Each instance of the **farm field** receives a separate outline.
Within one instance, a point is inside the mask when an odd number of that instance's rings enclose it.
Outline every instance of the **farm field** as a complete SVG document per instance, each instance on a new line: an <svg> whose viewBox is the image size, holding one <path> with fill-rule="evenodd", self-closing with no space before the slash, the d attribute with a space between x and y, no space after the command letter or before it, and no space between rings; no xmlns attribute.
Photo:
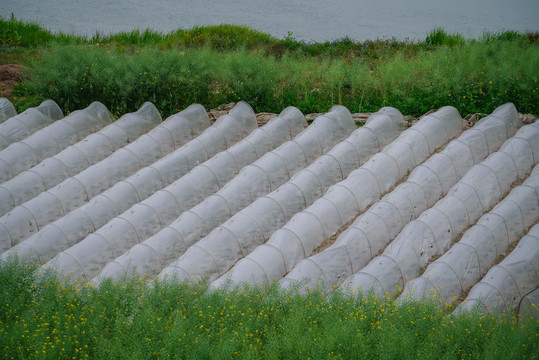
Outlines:
<svg viewBox="0 0 539 360"><path fill-rule="evenodd" d="M0 101L0 269L2 280L0 335L4 358L353 358L533 358L537 353L537 320L539 228L539 123L536 118L538 52L536 34L501 33L470 40L435 29L424 42L380 41L357 43L344 39L332 43L304 44L290 37L280 40L241 27L221 26L160 34L149 31L84 38L50 32L12 18L1 22L0 70L15 70L16 76L0 85L5 96Z"/></svg>
<svg viewBox="0 0 539 360"><path fill-rule="evenodd" d="M473 187L473 176L465 174L496 163L498 157L507 158L515 156L516 171L493 170L493 174L502 175L496 182L504 187L497 197L490 193L483 199L480 186L477 191L482 201L501 202L490 211L500 209L497 216L503 216L506 202L511 204L520 201L519 208L527 215L507 218L507 226L519 226L520 230L507 232L506 237L507 246L498 248L498 255L488 262L484 259L478 260L483 264L493 265L501 260L528 231L532 246L527 252L531 258L527 262L522 283L517 275L517 292L510 293L514 300L502 304L486 302L488 312L480 307L467 311L453 312L460 305L466 304L466 296L469 286L451 299L442 291L447 279L442 279L441 286L430 291L426 288L409 299L405 298L395 300L402 290L411 291L402 283L395 291L381 292L377 289L350 288L343 284L345 271L331 281L331 273L335 273L335 264L326 265L321 261L318 269L330 269L329 277L303 271L304 278L292 272L280 280L278 271L270 282L262 280L255 269L241 269L242 259L227 275L226 267L216 273L206 271L204 265L197 274L196 267L181 267L192 272L193 277L183 277L178 274L171 278L163 266L155 268L155 263L148 261L148 254L139 259L137 254L144 254L137 243L143 243L141 236L146 233L150 246L159 252L159 235L173 226L179 231L193 223L184 215L198 213L201 218L213 216L225 225L246 214L264 213L253 210L259 207L264 210L264 203L256 201L227 220L215 208L196 205L187 212L179 212L180 217L167 227L164 216L172 220L176 215L165 214L171 210L162 196L149 195L148 199L161 199L161 201L136 200L127 198L126 204L120 205L127 193L114 185L103 193L116 199L119 212L122 205L127 210L119 216L109 215L100 220L96 217L92 221L96 227L99 222L105 224L94 233L109 237L109 245L92 245L96 239L92 229L86 237L67 235L88 231L74 227L85 223L77 219L78 214L101 216L106 214L98 199L105 195L100 194L89 200L74 200L65 186L55 187L27 201L24 208L33 213L32 218L39 220L24 236L23 228L9 224L18 224L12 220L24 215L17 206L0 218L3 228L27 238L17 243L11 243L3 255L2 268L3 283L10 284L2 293L5 317L2 321L2 331L6 341L5 353L15 357L26 356L34 358L70 357L74 354L92 357L166 357L171 356L230 357L236 355L240 357L269 358L286 356L301 357L339 357L346 358L363 352L373 357L413 356L484 357L526 356L534 353L535 341L537 334L537 323L534 307L534 298L529 298L533 307L527 308L523 302L525 293L538 285L534 268L537 246L537 231L531 228L537 221L539 202L537 198L537 171L532 172L535 162L538 129L537 123L523 124L512 104L506 104L470 128L455 110L448 107L422 117L415 124L408 124L396 109L385 108L371 116L363 126L357 127L350 113L344 107L334 107L331 111L318 116L308 127L302 114L296 109L290 108L264 125L257 127L255 114L247 104L241 102L211 125L203 107L192 106L162 123L149 102L137 112L128 114L117 121L126 123L151 119L155 128L97 163L102 170L106 169L104 164L111 162L109 180L122 177L122 171L117 172L128 164L125 157L117 158L128 148L135 152L140 149L138 162L146 161L143 156L151 155L148 137L162 133L165 140L169 135L155 130L174 126L189 129L194 139L185 138L176 140L177 148L154 163L151 167L167 172L167 159L179 159L181 153L183 157L209 155L210 147L202 153L193 147L193 143L215 146L216 133L212 131L217 125L230 140L236 123L243 124L238 129L251 127L254 131L243 139L236 134L236 143L227 149L228 155L239 156L237 161L246 161L242 150L251 139L263 139L260 130L264 129L264 135L273 134L275 142L277 134L281 134L283 144L253 160L259 170L283 156L291 165L292 153L286 153L292 143L285 139L293 137L295 145L312 146L312 139L329 141L328 131L334 126L332 143L327 144L327 155L323 154L307 168L311 173L328 170L326 163L332 159L343 166L347 163L351 172L346 176L346 172L340 175L348 180L358 176L363 168L377 171L372 166L374 158L383 161L382 154L389 157L397 155L391 149L402 149L403 143L417 144L419 139L429 139L427 148L416 147L415 152L420 166L410 172L404 182L396 180L399 185L388 183L389 194L397 193L400 188L423 177L419 168L433 168L430 163L442 162L442 157L457 157L456 178L448 181L446 187L463 175ZM322 257L336 245L350 237L350 228L361 226L361 207L369 208L362 205L348 214L354 221L340 220L344 224L328 222L324 225L339 231L333 235L324 229L318 245L329 240L330 244L311 250L315 257ZM230 179L219 191L220 185L216 184L203 191L203 187L196 191L203 193L212 188L223 196L239 195L233 184L253 165L248 165L236 176L229 174ZM178 180L171 182L173 195L180 196L178 190L187 179L195 177L200 166L192 162L192 171L175 173ZM195 253L193 262L188 249L179 252L164 245L169 261L180 255L179 261L190 261L195 265L204 263ZM216 258L230 256L226 250L227 241L218 238L219 231L212 231L209 235L218 240L216 248L206 248ZM65 199L62 208L66 215L59 214L50 219L51 212L40 213L41 209L51 209L55 206L45 194L53 194L56 190L55 199ZM216 165L223 164L224 158L214 147L215 156L203 163L204 169L213 169L215 175L224 174ZM124 183L142 186L147 186L147 181L142 168L126 181L120 180L118 184ZM102 118L108 118L101 107L94 105L83 112L74 112L64 119L76 119L80 116L89 116L98 109ZM489 329L497 329L504 337L511 336L504 351L493 349L491 344L499 345L499 340L490 339L496 333ZM270 222L266 226L264 217L257 217L257 223L268 230L281 231L279 223L271 225L274 221L273 209L268 212ZM351 152L343 151L353 144L359 147L354 151L372 159L344 161ZM459 155L463 151L456 148L455 142L468 147L477 164L473 165ZM280 183L293 184L304 172L300 166L293 177L287 182L285 177L274 177L274 186ZM16 115L7 121L38 113L56 114L50 108L53 104L45 101L40 112ZM432 184L426 183L422 191L434 197L427 202L434 203L445 190L429 190ZM88 184L94 165L76 175L81 184ZM381 195L367 195L370 191L359 191L355 197L360 201L374 201ZM153 206L159 217L153 219L132 215L139 213L144 215L148 206ZM143 336L135 348L122 332ZM472 286L489 269L480 267L475 278L466 279ZM245 241L253 243L243 250L250 258L249 249L257 251L256 244L248 235ZM2 185L2 189L10 189L9 184L18 179L24 179L24 171ZM62 258L62 253L78 259L76 268ZM442 144L441 151L428 157L429 147L436 148L438 140ZM61 234L50 230L59 229L68 236L67 241L73 245L62 245ZM240 182L242 191L251 191L248 187L264 181L260 180L250 183ZM237 210L249 203L230 196L227 201L237 201ZM325 188L339 180L334 174L325 180ZM302 206L320 201L322 193L314 194L312 200ZM133 220L138 230L130 235L131 228L125 226ZM299 343L288 335L295 331L303 340ZM289 205L293 203L286 190L280 189ZM328 257L332 261L345 264L336 254ZM373 138L388 143L384 148L383 142L372 148ZM334 205L343 209L350 206L345 201ZM522 191L531 191L532 197L522 198ZM244 225L231 228L250 234L251 230L242 230ZM116 260L108 254L111 250L119 256ZM488 187L486 178L477 184ZM451 144L443 145L452 139L451 131L456 139ZM303 180L301 189L305 191L308 183ZM523 180L512 185L512 180L519 177ZM295 230L312 227L315 223L308 224ZM423 206L418 202L413 205L418 207L417 214ZM2 242L4 247L6 232L2 231ZM425 155L425 163L419 156L422 150ZM458 232L462 225L449 228ZM383 247L383 242L373 239L377 245ZM292 253L293 249L288 250L285 245L283 252ZM100 191L94 182L92 191ZM195 245L203 241L193 237ZM280 154L274 159L266 154ZM336 285L341 285L341 290L334 292ZM360 252L367 260L373 257ZM47 265L38 267L35 260ZM447 139L439 135L446 130ZM369 183L365 182L361 187L366 190ZM481 144L476 141L482 138L487 140ZM45 329L36 332L27 328ZM274 234L267 240L270 244L274 238ZM124 267L112 266L124 262ZM147 179L155 178L153 171ZM157 184L152 187L158 189L163 185ZM272 269L268 268L265 274L271 274ZM273 199L278 201L279 195L273 195ZM402 337L404 331L411 338ZM293 226L293 220L284 226ZM510 186L514 190L506 195ZM53 228L46 224L52 220ZM328 198L331 190L322 197ZM171 168L182 169L177 164ZM522 258L517 258L517 263L522 263ZM137 321L147 321L145 326ZM306 243L302 246L317 247ZM62 159L61 152L55 158ZM379 234L387 232L379 228ZM303 261L295 261L300 267ZM401 344L392 350L393 344ZM527 147L531 152L525 156ZM343 334L338 336L329 336L329 334ZM76 209L69 213L70 206ZM350 244L363 240L355 239ZM39 205L44 201L50 205ZM411 254L404 259L414 258ZM405 156L400 161L406 163ZM502 176L510 174L506 180ZM138 194L151 192L144 190ZM223 254L218 249L226 249ZM73 148L68 146L64 152ZM270 261L269 265L279 263ZM283 125L287 130L282 133ZM488 210L493 206L485 205ZM161 271L160 277L154 277ZM403 354L403 348L409 349ZM186 204L193 200L186 199ZM205 237L203 232L198 237ZM210 245L212 240L205 240ZM427 351L424 344L429 344ZM454 244L458 238L449 243ZM304 337L306 331L310 336ZM342 166L340 172L346 170ZM469 208L470 213L476 211ZM179 337L172 340L171 336ZM386 346L391 341L392 346Z"/></svg>

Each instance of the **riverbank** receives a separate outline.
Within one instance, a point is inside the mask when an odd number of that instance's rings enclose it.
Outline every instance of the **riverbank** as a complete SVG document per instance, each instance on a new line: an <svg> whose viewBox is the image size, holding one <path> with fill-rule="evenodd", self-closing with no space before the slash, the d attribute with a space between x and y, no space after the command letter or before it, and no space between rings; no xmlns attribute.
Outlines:
<svg viewBox="0 0 539 360"><path fill-rule="evenodd" d="M5 95L20 111L51 97L67 112L86 107L91 101L100 100L116 115L133 111L145 101L151 101L167 116L197 101L210 110L222 104L245 100L259 112L277 113L291 104L305 113L325 112L334 104L343 104L353 112L372 112L385 105L397 107L402 113L415 116L446 105L455 106L462 114L489 113L501 103L512 101L521 113L539 114L539 87L537 70L539 66L539 34L510 32L487 34L477 39L467 39L458 34L448 34L442 30L432 31L424 41L412 42L385 40L354 42L347 38L332 42L308 43L297 41L290 35L283 40L245 27L226 25L194 28L163 34L149 30L107 35L97 34L90 39L67 34L53 34L36 24L26 23L13 19L0 20L0 65L12 64L23 66L22 79Z"/></svg>

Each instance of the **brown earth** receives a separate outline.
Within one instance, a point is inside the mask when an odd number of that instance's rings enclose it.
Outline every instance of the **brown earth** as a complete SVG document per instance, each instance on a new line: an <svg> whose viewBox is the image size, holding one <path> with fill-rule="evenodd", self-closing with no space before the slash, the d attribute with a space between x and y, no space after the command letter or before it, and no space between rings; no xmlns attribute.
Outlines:
<svg viewBox="0 0 539 360"><path fill-rule="evenodd" d="M3 97L11 95L14 85L21 81L23 68L22 65L10 64L5 65L0 65L0 92Z"/></svg>

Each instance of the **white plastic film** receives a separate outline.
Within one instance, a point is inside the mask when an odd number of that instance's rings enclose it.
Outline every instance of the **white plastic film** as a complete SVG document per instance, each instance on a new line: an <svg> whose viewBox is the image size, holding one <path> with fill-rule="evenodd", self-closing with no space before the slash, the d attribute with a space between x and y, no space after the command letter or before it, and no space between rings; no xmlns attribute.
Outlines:
<svg viewBox="0 0 539 360"><path fill-rule="evenodd" d="M193 147L188 144L174 153L155 163L145 171L140 171L129 179L120 182L110 189L92 199L89 203L74 211L53 224L50 229L46 228L33 239L29 239L18 247L21 252L37 255L41 262L49 260L54 254L49 249L64 250L71 246L66 252L76 252L76 248L91 246L98 239L105 239L109 245L105 248L96 246L94 252L102 254L96 257L101 263L87 263L91 258L76 259L81 269L92 268L95 272L84 271L86 276L93 276L109 261L114 259L111 254L119 255L127 251L130 247L156 232L176 218L182 207L186 207L191 203L196 203L205 197L202 191L215 192L217 177L208 175L205 171L195 171L199 168L211 171L213 166L224 160L228 160L228 168L216 168L213 174L221 177L233 177L229 170L234 166L236 174L243 165L244 161L252 162L256 157L256 151L263 153L268 147L272 148L292 137L291 134L298 133L306 126L306 121L299 110L287 108L282 117L272 120L262 128L254 130L249 136L223 152L231 157L216 156L195 168L185 176L148 198L156 190L168 184L157 183L150 187L152 179L170 178L166 171L172 171L182 157L188 158L210 156L219 150L210 144L220 144L222 139L214 138L221 133L209 130L197 138L196 144L207 144L205 153L192 153ZM257 125L253 110L244 103L241 103L227 115L220 118L214 125L222 129L227 127L236 128L246 111L250 112L253 127ZM72 223L78 221L84 224L89 219L97 230L85 239L85 233L67 232ZM192 184L204 184L208 185L197 194L193 190ZM61 257L66 254L61 254L55 263L61 271ZM58 230L63 230L64 236L58 236ZM246 152L252 156L246 158ZM229 144L235 143L229 139ZM156 171L157 175L150 172ZM113 216L117 217L109 221Z"/></svg>
<svg viewBox="0 0 539 360"><path fill-rule="evenodd" d="M463 121L456 109L449 107L444 107L435 113L424 117L378 153L373 156L358 169L352 171L346 179L329 188L326 194L304 210L294 215L284 226L273 233L268 242L257 247L246 257L238 261L234 267L218 281L217 285L227 283L238 284L244 282L255 284L267 284L273 280L279 280L300 261L310 255L314 249L336 233L343 226L377 200L411 170L438 148L462 131Z"/></svg>
<svg viewBox="0 0 539 360"><path fill-rule="evenodd" d="M364 268L347 279L341 287L342 291L369 291L373 289L375 294L379 296L386 294L393 296L399 293L407 281L417 277L433 256L443 254L451 245L455 238L469 226L474 224L479 217L500 201L516 180L525 178L539 157L539 121L534 124L523 126L516 135L504 142L499 151L492 154L480 163L472 167L444 198L437 202L435 206L425 211L415 220L406 225L400 234L387 247L382 255L375 258Z"/></svg>
<svg viewBox="0 0 539 360"><path fill-rule="evenodd" d="M128 179L120 182L110 189L94 198L91 202L73 212L72 220L76 217L86 217L91 219L96 229L104 225L104 229L93 233L80 242L81 238L74 239L79 242L58 255L49 264L59 271L67 273L74 277L84 277L88 280L97 274L108 261L128 250L134 244L129 242L129 237L117 237L109 231L112 224L105 226L109 220L127 210L133 205L141 201L184 175L196 165L239 141L249 134L257 126L255 115L251 107L242 101L230 113L219 118L213 126L184 146L148 167L143 169ZM120 222L135 227L135 223L143 225L144 218L148 215L128 210L134 216L130 218L121 216ZM96 254L92 257L78 258L78 249L92 248ZM154 224L163 222L159 215L156 211L152 211L150 222ZM70 262L64 262L66 258L74 257L78 260L76 269L70 269ZM142 231L136 235L143 237L146 229L142 226L135 229ZM101 208L94 210L93 205L101 201ZM103 241L109 244L109 248L102 248ZM111 236L110 241L105 236Z"/></svg>
<svg viewBox="0 0 539 360"><path fill-rule="evenodd" d="M17 252L23 255L27 254L31 258L37 256L41 263L49 260L59 252L79 242L89 234L104 225L111 219L170 183L188 172L192 165L223 149L227 143L232 144L240 139L252 128L256 127L256 117L250 106L241 101L230 113L219 118L215 124L197 136L201 130L189 131L190 137L196 137L175 151L139 171L125 180L121 180L104 192L94 197L87 203L69 213L43 229L36 234L12 249L11 253ZM199 105L193 105L186 109L187 116L209 120L203 107ZM188 124L191 120L184 117L182 112L172 118ZM177 129L172 132L177 132L182 129ZM80 229L76 228L80 223Z"/></svg>
<svg viewBox="0 0 539 360"><path fill-rule="evenodd" d="M15 108L9 100L1 96L0 101L0 123L2 123L8 119L17 115L16 109Z"/></svg>
<svg viewBox="0 0 539 360"><path fill-rule="evenodd" d="M326 154L321 156L307 168L296 173L289 182L270 194L258 198L255 202L232 217L221 226L232 223L237 238L244 240L251 245L268 238L272 231L279 227L297 211L306 207L305 202L310 203L322 194L321 189L325 190L328 186L337 181L364 162L369 156L380 150L379 144L386 144L387 138L396 137L400 129L404 127L404 120L401 114L393 114L392 109L382 109L385 111L371 117L363 129L357 129L345 140L337 145ZM175 259L170 253L181 254L184 250L184 244L180 249L168 250L175 243L169 235L150 239L134 247L126 254L107 266L100 277L104 277L119 271L123 273L131 265L135 267L136 272L150 276L157 274L166 265ZM164 234L174 234L169 231Z"/></svg>
<svg viewBox="0 0 539 360"><path fill-rule="evenodd" d="M460 241L434 262L430 264L421 276L407 283L400 297L401 300L418 299L435 295L437 299L446 304L451 304L458 299L481 278L500 256L504 255L510 245L521 238L533 224L539 220L539 168L537 165L531 174L522 185L514 188L507 197L495 206L493 210L481 217L475 225L464 233Z"/></svg>
<svg viewBox="0 0 539 360"><path fill-rule="evenodd" d="M258 160L242 169L239 174L215 194L208 197L202 202L191 209L181 214L179 218L167 227L171 227L181 232L184 241L193 243L205 235L212 229L223 222L239 210L247 205L257 197L264 195L271 190L271 186L278 186L280 181L284 182L288 176L301 169L305 164L313 161L314 154L325 153L329 146L337 142L350 133L355 126L349 111L341 106L336 106L327 115L321 116L310 126L290 141L286 142L273 151L267 153ZM59 269L64 269L72 263L66 262L66 266L60 263L61 258L68 258L59 254L57 258L50 261ZM91 273L85 268L86 277ZM153 236L160 236L160 232Z"/></svg>
<svg viewBox="0 0 539 360"><path fill-rule="evenodd" d="M334 244L321 252L299 262L287 276L278 282L284 288L292 287L302 292L310 288L317 288L328 291L339 285L349 276L363 268L373 257L398 235L404 226L438 201L464 174L473 165L483 160L492 152L497 151L507 138L513 136L521 125L516 108L511 104L506 104L496 109L491 115L478 122L475 127L466 131L458 138L452 141L439 153L433 155L423 163L412 170L407 179L364 213L346 230L340 234ZM488 145L477 147L478 143Z"/></svg>
<svg viewBox="0 0 539 360"><path fill-rule="evenodd" d="M170 117L148 133L141 136L137 140L118 150L102 161L65 180L60 184L19 206L14 209L0 219L0 248L7 245L6 240L11 239L11 247L34 234L46 225L64 216L86 203L95 196L110 188L119 181L125 179L142 168L142 170L127 180L127 184L117 184L123 190L113 190L104 196L114 203L114 207L118 212L123 204L132 204L138 202L136 198L145 195L145 191L163 185L174 171L175 157L167 157L166 164L157 162L148 169L143 169L172 151L177 147L181 147L184 142L178 142L173 133L184 131L191 131L189 126L191 119L180 113ZM196 120L205 117L208 122L207 114L202 106L196 105L196 111L190 108L186 115L193 116L193 123L197 124ZM201 139L197 143L198 156L203 158L207 152ZM181 159L184 163L190 158L182 154ZM122 198L118 194L126 195L126 191L132 194L130 198L126 196ZM99 216L92 221L98 222ZM224 137L219 131L218 136ZM210 149L217 145L211 144Z"/></svg>
<svg viewBox="0 0 539 360"><path fill-rule="evenodd" d="M274 118L262 127L254 131L242 141L225 151L218 154L169 186L158 192L111 221L97 232L114 243L116 253L122 253L124 248L136 245L132 249L109 264L104 268L96 282L103 278L116 278L124 274L130 266L135 267L141 276L148 271L146 262L162 251L169 252L164 249L153 249L145 244L138 244L156 233L176 219L182 212L196 205L205 198L219 190L223 185L237 175L241 169L284 142L292 139L307 126L303 114L295 108L289 107L282 111L279 117ZM117 243L122 245L122 251L116 248Z"/></svg>
<svg viewBox="0 0 539 360"><path fill-rule="evenodd" d="M289 220L294 213L304 209L325 192L329 186L343 179L354 169L365 162L368 157L377 152L390 140L394 139L402 125L402 117L395 116L393 120L382 115L389 110L387 108L370 118L365 128L356 130L348 139L334 147L327 155L323 156L308 168L294 176L291 181L266 197L258 200L252 205L243 210L236 216L220 227L227 228L229 233L234 233L243 252L248 253L255 247L266 241L272 233ZM219 265L220 275L238 260L239 252L235 253L229 252L225 256L224 252L213 251L214 256L220 258ZM209 244L213 242L218 249L226 245L220 244L223 240L218 228L204 240ZM356 149L357 157L353 165L350 156ZM366 140L375 133L379 141ZM389 131L390 126L398 125ZM382 123L387 127L383 130ZM369 129L369 124L375 127ZM225 237L231 237L223 232ZM358 141L361 137L364 141ZM205 248L211 248L208 244ZM398 113L395 109L391 111Z"/></svg>
<svg viewBox="0 0 539 360"><path fill-rule="evenodd" d="M526 316L534 315L531 311L527 312L526 307L530 310L535 309L535 314L537 314L538 299L537 292L539 285L539 224L537 224L520 240L517 246L504 260L491 268L478 284L472 287L466 299L457 306L454 313L458 313L475 308L483 312L487 311L496 314L512 314L519 310Z"/></svg>
<svg viewBox="0 0 539 360"><path fill-rule="evenodd" d="M75 111L65 118L56 121L50 125L36 132L19 142L13 143L6 148L0 151L0 182L4 182L12 178L22 172L36 165L43 160L60 152L68 146L78 142L88 135L99 130L114 120L113 116L104 105L98 102L93 102L86 109Z"/></svg>
<svg viewBox="0 0 539 360"><path fill-rule="evenodd" d="M135 140L141 135L160 123L162 119L158 111L151 103L147 102L136 112L127 114L98 132L92 134L75 144L68 147L59 153L42 161L42 162L30 169L21 173L14 178L0 185L0 215L4 215L16 206L20 205L38 195L42 192L54 187L69 177L73 176L104 159L118 149Z"/></svg>
<svg viewBox="0 0 539 360"><path fill-rule="evenodd" d="M0 151L13 143L21 140L29 136L36 131L63 117L63 113L57 104L52 100L44 100L38 107L30 108L23 112L8 119L0 124Z"/></svg>
<svg viewBox="0 0 539 360"><path fill-rule="evenodd" d="M174 231L163 231L163 236L173 236L167 239L157 240L151 238L147 241L177 242L185 248L194 244L236 213L259 198L274 190L287 181L296 173L313 162L315 158L329 151L334 145L350 135L355 126L350 113L347 109L341 106L334 106L327 114L319 116L305 131L298 135L295 139L284 144L275 150L265 155L261 159L246 167L220 191L192 209L184 213L170 226ZM188 253L197 249L192 248L177 261L188 261L190 265L197 267L206 265L193 262L197 257L190 258ZM183 253L182 246L176 246L180 251L170 255L163 263L168 264ZM230 253L230 248L222 250ZM228 229L223 233L231 233ZM159 233L154 237L162 237ZM222 231L218 227L217 232Z"/></svg>

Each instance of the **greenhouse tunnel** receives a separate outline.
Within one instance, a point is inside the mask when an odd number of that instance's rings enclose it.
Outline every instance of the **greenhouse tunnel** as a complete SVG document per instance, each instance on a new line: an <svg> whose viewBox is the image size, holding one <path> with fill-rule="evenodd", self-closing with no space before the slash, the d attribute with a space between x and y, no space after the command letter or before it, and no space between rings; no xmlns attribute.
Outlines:
<svg viewBox="0 0 539 360"><path fill-rule="evenodd" d="M80 141L85 137L99 130L114 120L107 108L102 104L98 102L94 102L85 109L78 110L42 129L35 132L28 137L18 142L13 143L6 148L0 151L0 182L4 182L14 177L23 171L29 169L45 159L58 153L67 147Z"/></svg>
<svg viewBox="0 0 539 360"><path fill-rule="evenodd" d="M513 243L518 242L539 219L539 166L536 165L531 175L525 180L523 184L513 188L509 194L489 212L483 215L476 224L465 232L460 240L439 258L429 265L421 276L407 283L399 300L422 299L433 295L443 303L449 305L462 297L496 262L509 248ZM537 275L535 279L537 286Z"/></svg>
<svg viewBox="0 0 539 360"><path fill-rule="evenodd" d="M72 177L68 178L58 185L44 192L20 206L15 208L0 219L0 249L4 249L4 241L11 240L11 247L32 235L48 224L64 216L71 211L86 203L95 196L144 167L161 158L197 135L198 131L194 129L205 128L209 121L207 114L202 106L193 106L180 113L172 116L133 142L117 150L111 155L98 163L91 166ZM151 105L155 112L155 117L161 118L156 108ZM200 152L206 151L202 148Z"/></svg>
<svg viewBox="0 0 539 360"><path fill-rule="evenodd" d="M242 168L255 161L284 142L292 139L308 125L302 113L296 108L288 107L262 127L257 129L242 141L229 149L218 154L211 159L197 167L183 177L139 204L135 204L132 208L110 222L100 235L110 239L114 238L128 245L138 244L124 254L107 264L100 274L93 282L98 282L103 278L116 278L125 274L129 269L134 267L140 274L151 273L146 262L151 261L154 256L159 253L169 253L169 248L162 245L155 248L144 240L150 237L179 217L182 212L193 207L210 195L218 191L230 180L237 175ZM153 214L160 214L159 219ZM141 219L137 224L134 219Z"/></svg>
<svg viewBox="0 0 539 360"><path fill-rule="evenodd" d="M148 165L126 179L118 179L115 185L107 189L106 183L102 186L107 190L90 198L89 202L83 200L78 208L66 215L61 216L52 226L45 227L21 246L26 247L30 244L40 244L42 250L49 248L49 254L53 250L69 247L108 222L111 217L118 215L135 203L150 195L186 173L197 164L213 154L244 137L251 129L256 127L256 121L253 110L245 103L241 103L227 115L208 128L209 118L204 108L199 105L192 105L185 110L171 117L137 141L128 145L131 151L124 151L129 155L139 152ZM116 158L113 153L106 165L112 166L115 160L123 161L124 157ZM167 145L167 156L162 157L161 147ZM149 144L154 149L153 153L148 151ZM43 257L48 259L48 255L41 253ZM163 137L169 141L163 143ZM90 168L85 171L94 170Z"/></svg>
<svg viewBox="0 0 539 360"><path fill-rule="evenodd" d="M380 196L381 187L392 187L391 182L407 172L407 167L412 167L415 158L427 157L430 145L433 149L447 141L446 136L453 133L457 134L461 131L463 124L462 119L454 108L445 108L437 113L424 118L402 133L380 152L375 154L359 168L352 171L346 179L330 187L325 194L306 209L295 214L284 226L273 233L267 243L260 245L242 259L237 262L231 273L223 276L231 283L249 282L260 284L271 282L273 278L278 279L283 276L282 271L288 272L281 266L284 260L290 266L290 260L308 253L302 246L300 241L315 242L320 238L329 237L332 227L337 229L347 222L346 218L359 210L360 202L365 207L370 200L363 198L358 202L358 195L371 191L371 195L377 192L376 199ZM241 251L238 243L234 248L228 249L213 261L205 264L207 267L201 275L201 265L193 262L191 254L198 249L189 250L177 261L161 272L161 277L171 276L182 280L203 275L213 281L235 264L227 260L228 253ZM427 143L424 132L430 129L434 134ZM279 248L280 244L287 247L282 253ZM362 189L349 189L355 185ZM358 182L354 182L358 178L363 178ZM383 180L379 183L377 177ZM202 253L202 247L197 251ZM438 116L447 121L440 120ZM418 154L413 154L414 149ZM439 128L432 125L437 124Z"/></svg>
<svg viewBox="0 0 539 360"><path fill-rule="evenodd" d="M0 97L0 123L2 123L18 114L15 108L11 102L7 99L3 97Z"/></svg>
<svg viewBox="0 0 539 360"><path fill-rule="evenodd" d="M519 313L525 316L537 314L537 290L539 286L538 266L539 248L539 224L536 224L518 243L517 247L502 261L491 268L481 281L472 287L466 299L457 306L454 313L459 313L473 308L497 314L513 314L520 305Z"/></svg>
<svg viewBox="0 0 539 360"><path fill-rule="evenodd" d="M406 224L415 219L424 211L431 207L441 198L446 195L450 188L475 164L483 160L491 153L498 150L504 141L513 136L521 125L516 109L512 103L498 107L491 115L482 119L458 138L446 145L442 151L431 156L423 163L412 170L405 181L398 185L395 189L373 205L338 236L334 244L322 251L298 263L279 283L284 288L292 288L304 293L309 288L330 291L341 284L349 276L363 268L373 257L398 235Z"/></svg>
<svg viewBox="0 0 539 360"><path fill-rule="evenodd" d="M57 104L52 100L44 100L38 107L30 108L19 114L15 115L0 123L0 150L4 149L13 143L21 140L29 136L34 132L48 125L57 120L63 118L63 113ZM5 105L8 115L10 112L9 106Z"/></svg>
<svg viewBox="0 0 539 360"><path fill-rule="evenodd" d="M154 106L150 103L145 103L137 112L126 114L116 121L97 132L92 134L75 144L68 147L57 154L45 159L30 169L21 173L14 178L0 185L0 214L4 215L14 208L32 199L41 193L56 186L68 178L75 175L106 158L116 150L134 141L139 137L161 122L161 117Z"/></svg>
<svg viewBox="0 0 539 360"><path fill-rule="evenodd" d="M91 244L99 240L119 245L135 241L145 233L164 226L163 222L170 222L177 217L173 208L198 202L206 192L211 193L217 186L217 173L222 181L224 177L232 177L234 173L233 168L244 162L250 162L257 156L251 150L256 149L262 152L278 143L290 138L291 134L299 132L306 124L303 116L298 110L285 113L289 118L283 118L253 132L245 138L237 125L248 119L251 126L256 124L253 111L246 103L240 103L227 115L220 117L211 128L199 136L198 140L188 144L167 157L155 163L145 171L144 169L125 181L131 183L131 187L121 182L94 198L87 204L77 209L18 246L23 253L38 257L41 263L48 261L51 257L84 239L85 235L96 232L73 250L89 245L95 247L97 252L101 251L100 247ZM74 225L92 223L92 228L83 233L71 230ZM221 146L222 151L204 163L197 165L203 155L216 153ZM155 179L168 179L167 184L155 183ZM200 144L207 144L205 153L200 151ZM190 159L189 164L180 166L186 159ZM190 172L182 176L191 166L195 166ZM114 204L106 199L118 199ZM160 176L155 177L155 171L159 171ZM200 187L207 181L206 189ZM167 186L168 182L180 178ZM119 215L120 210L125 210L124 214ZM211 149L216 143L220 145ZM227 148L226 143L233 146ZM198 186L198 192L193 190ZM228 133L228 140L224 135ZM157 189L154 195L150 194ZM154 186L148 187L153 182ZM138 206L129 207L134 204Z"/></svg>
<svg viewBox="0 0 539 360"><path fill-rule="evenodd" d="M369 121L362 127L354 131L348 138L334 146L328 153L322 155L308 167L296 173L288 182L269 194L259 197L250 205L233 216L210 233L209 238L213 232L218 232L220 227L230 223L235 224L234 233L236 239L244 239L251 242L261 238L253 235L259 233L269 235L286 217L290 217L297 207L305 206L305 202L311 202L322 194L325 189L356 167L371 154L379 150L380 145L388 142L395 137L404 125L404 118L395 110L399 114L375 116L379 121ZM155 275L176 258L167 250L177 242L164 242L167 237L153 237L136 246L115 262L109 264L108 269L117 269L118 273L124 272L128 266L135 266L135 270L140 274ZM110 276L110 270L105 269L100 277ZM220 232L226 237L227 232ZM184 249L186 244L181 244ZM117 266L121 262L121 268Z"/></svg>
<svg viewBox="0 0 539 360"><path fill-rule="evenodd" d="M529 114L520 114L512 103L503 104L476 122L463 117L449 105L414 119L389 106L368 114L351 114L345 106L335 105L327 113L306 115L291 105L277 114L257 114L243 100L223 111L208 111L196 103L164 120L150 101L116 120L100 101L65 115L52 99L19 113L7 98L0 98L0 260L39 264L40 277L51 269L65 281L97 287L132 277L142 282L203 282L207 294L234 289L240 291L260 286L282 295L336 292L339 297L375 296L397 304L427 301L445 310L449 317L471 311L526 319L538 317L539 287L539 121Z"/></svg>
<svg viewBox="0 0 539 360"><path fill-rule="evenodd" d="M431 208L425 211L415 220L407 224L395 239L385 249L382 255L376 257L365 267L348 278L341 286L341 290L346 292L357 291L373 291L376 296L395 296L399 289L403 289L406 282L417 277L433 256L440 255L447 251L455 238L487 211L499 202L510 189L513 182L526 178L539 157L539 122L521 127L518 132L501 146L500 150L490 155L480 163L472 167L451 189L446 196L439 201Z"/></svg>
<svg viewBox="0 0 539 360"><path fill-rule="evenodd" d="M290 176L290 172L304 167L306 162L314 161L315 154L327 151L327 148L351 131L355 126L348 111L342 106L325 116L321 116L321 121L316 121L292 140L267 153L258 160L242 169L239 174L215 194L209 196L202 202L191 209L182 213L179 218L165 229L173 227L183 229L185 234L192 238L198 239L214 223L218 225L221 219L229 217L234 206L238 207L243 203L252 201L252 197L268 191L270 187L283 182ZM94 269L96 265L89 262L87 266L81 266L77 263L70 260L73 256L61 253L51 261L56 269L69 272L73 271L91 278L98 274L90 272L90 268ZM104 241L100 237L91 241ZM98 259L103 262L103 257Z"/></svg>

